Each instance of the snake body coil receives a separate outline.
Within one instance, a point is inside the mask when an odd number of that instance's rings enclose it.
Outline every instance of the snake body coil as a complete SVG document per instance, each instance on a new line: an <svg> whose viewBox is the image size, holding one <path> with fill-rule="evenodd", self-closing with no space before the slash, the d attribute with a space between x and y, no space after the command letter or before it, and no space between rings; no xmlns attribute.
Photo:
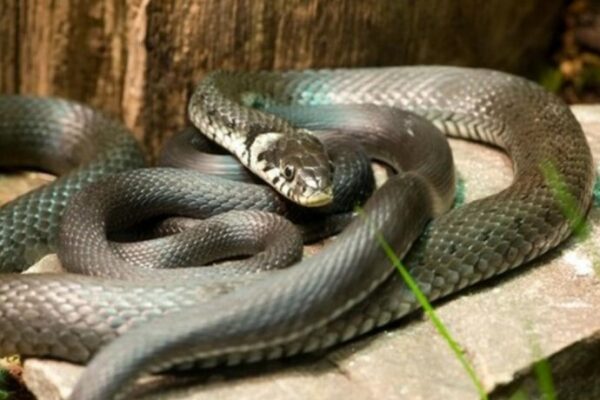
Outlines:
<svg viewBox="0 0 600 400"><path fill-rule="evenodd" d="M177 310L125 333L96 357L72 395L76 398L106 398L114 395L140 373L160 370L191 361L239 363L281 357L330 347L401 317L418 307L415 297L394 272L378 244L376 232L380 232L401 256L407 252L413 237L427 222L439 202L431 195L436 179L424 180L429 171L416 154L407 153L412 170L397 177L379 189L365 207L365 220L357 220L320 254L286 270L274 272L264 279L250 278L247 285L195 308L172 304L179 294L154 285L147 290L134 284L77 276L7 276L0 279L0 348L4 354L19 350L24 353L87 359L93 351L136 322L136 318L150 319L153 313ZM191 119L218 135L228 129L243 137L293 129L281 116L303 120L309 107L371 104L408 110L427 118L448 135L472 139L504 148L514 162L515 178L510 187L495 195L460 207L435 219L404 259L407 268L431 301L522 264L558 245L573 231L555 191L567 191L580 215L586 213L591 197L593 175L591 154L577 120L560 100L524 79L493 71L445 67L404 67L396 68L242 74L221 72L211 76L190 103ZM183 194L186 180L172 170L140 171L116 181L112 190L119 193L141 180L148 180L155 192L134 189L123 201L139 198L162 205L169 186L193 203L205 208L220 190L230 196L225 208L255 201L266 209L278 208L274 195L266 189L256 194L245 186L229 189L210 181L190 195ZM13 225L3 231L0 240L3 244L26 231ZM103 201L94 214L100 219L114 211ZM67 235L66 241L82 251L89 243ZM73 224L86 209L74 207L66 215ZM549 169L561 177L558 189L546 179ZM44 203L44 213L58 208L52 203ZM443 178L436 187L445 187ZM43 211L35 211L43 220Z"/></svg>

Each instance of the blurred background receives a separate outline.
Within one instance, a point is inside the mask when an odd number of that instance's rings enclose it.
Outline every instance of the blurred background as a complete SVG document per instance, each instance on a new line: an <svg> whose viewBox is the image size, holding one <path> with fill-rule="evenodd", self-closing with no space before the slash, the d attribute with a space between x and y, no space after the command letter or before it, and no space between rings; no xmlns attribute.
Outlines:
<svg viewBox="0 0 600 400"><path fill-rule="evenodd" d="M162 140L185 124L185 104L196 83L209 71L216 69L272 69L400 65L407 64L446 64L494 68L528 76L561 95L569 102L596 102L600 96L600 8L598 0L380 0L367 2L356 0L131 0L0 0L0 92L63 96L90 104L124 121L153 152Z"/></svg>

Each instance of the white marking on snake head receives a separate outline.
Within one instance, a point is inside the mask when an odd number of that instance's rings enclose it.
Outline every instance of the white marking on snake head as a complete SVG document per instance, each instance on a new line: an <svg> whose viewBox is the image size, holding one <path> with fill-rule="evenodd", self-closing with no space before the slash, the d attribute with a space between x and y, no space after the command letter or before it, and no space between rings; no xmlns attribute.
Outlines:
<svg viewBox="0 0 600 400"><path fill-rule="evenodd" d="M332 172L328 156L322 144L312 135L305 131L300 130L286 133L269 132L257 134L249 149L251 155L249 168L286 197L302 205L313 207L325 205L332 201Z"/></svg>

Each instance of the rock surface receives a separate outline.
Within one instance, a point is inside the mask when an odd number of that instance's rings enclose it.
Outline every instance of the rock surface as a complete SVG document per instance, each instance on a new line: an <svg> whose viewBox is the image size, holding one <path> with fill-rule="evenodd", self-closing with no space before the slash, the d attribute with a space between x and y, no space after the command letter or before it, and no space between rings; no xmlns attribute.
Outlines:
<svg viewBox="0 0 600 400"><path fill-rule="evenodd" d="M486 391L494 398L508 398L517 390L536 396L537 385L532 367L535 361L546 357L552 369L559 398L578 399L600 398L600 368L595 361L600 358L600 247L600 209L597 204L588 218L592 233L583 240L574 239L531 265L435 304L438 315L461 346L466 357L472 364ZM154 377L141 386L144 398L195 399L347 399L478 399L479 395L472 381L430 321L418 315L319 357L247 367L241 370L217 370L189 380L186 385L157 391ZM454 139L452 144L459 173L465 181L467 202L507 187L511 179L510 160L493 149ZM81 371L80 367L62 362L30 359L25 361L24 378L30 390L41 399L61 399L66 397ZM600 159L600 106L577 106L572 109L584 126L596 159ZM54 267L57 261L45 258L45 265Z"/></svg>

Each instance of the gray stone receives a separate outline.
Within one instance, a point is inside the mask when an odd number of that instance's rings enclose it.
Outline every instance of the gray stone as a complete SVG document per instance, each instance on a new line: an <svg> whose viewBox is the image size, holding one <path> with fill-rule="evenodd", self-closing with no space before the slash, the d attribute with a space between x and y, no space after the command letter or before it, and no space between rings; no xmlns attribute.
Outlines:
<svg viewBox="0 0 600 400"><path fill-rule="evenodd" d="M59 259L56 254L49 254L42 258L38 262L27 269L23 273L59 273L64 272Z"/></svg>
<svg viewBox="0 0 600 400"><path fill-rule="evenodd" d="M466 291L436 305L436 312L460 345L466 358L473 366L485 390L495 398L507 398L519 388L535 396L537 385L531 369L535 361L546 358L552 367L557 391L566 398L584 398L598 388L599 369L595 361L600 353L600 289L599 268L600 208L594 208L588 218L592 233L584 240L573 240L527 267ZM479 399L478 392L462 366L428 319L418 315L387 328L383 331L345 345L320 357L275 363L264 366L248 366L242 369L211 371L181 386L164 389L163 384L173 383L172 377L162 381L151 378L141 387L147 398L198 399L347 399ZM512 178L509 158L494 149L454 139L452 143L458 170L465 180L467 202L505 188ZM24 378L29 388L41 399L60 399L66 397L82 368L62 362L30 359L25 361ZM600 158L600 106L572 108L583 124L596 158Z"/></svg>
<svg viewBox="0 0 600 400"><path fill-rule="evenodd" d="M23 378L28 388L37 398L46 400L56 400L67 399L81 372L81 367L77 365L64 362L56 362L51 360L35 359L29 359L25 361L23 372Z"/></svg>

